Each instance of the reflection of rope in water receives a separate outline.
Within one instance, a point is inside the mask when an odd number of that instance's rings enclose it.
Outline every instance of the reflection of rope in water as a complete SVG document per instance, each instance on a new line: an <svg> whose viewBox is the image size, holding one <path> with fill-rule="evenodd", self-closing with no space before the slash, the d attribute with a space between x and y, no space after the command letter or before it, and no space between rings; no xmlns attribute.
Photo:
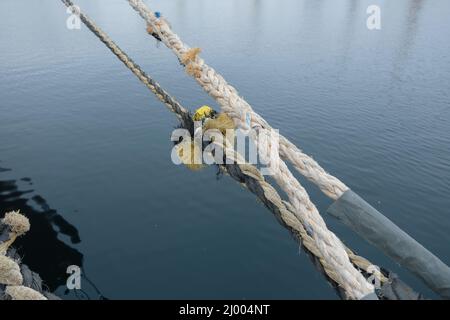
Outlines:
<svg viewBox="0 0 450 320"><path fill-rule="evenodd" d="M18 180L5 180L0 180L0 214L19 209L26 214L31 223L32 227L25 237L18 238L14 243L24 257L23 262L28 265L44 279L49 292L53 292L58 288L66 283L66 267L70 265L82 265L83 255L77 250L61 239L61 235L68 236L71 243L75 244L80 242L78 230L64 219L62 215L50 207L44 198L38 195L34 194L34 190L30 190L22 191L19 187ZM40 247L46 247L46 252L40 252ZM25 179L31 184L31 179Z"/></svg>
<svg viewBox="0 0 450 320"><path fill-rule="evenodd" d="M87 276L84 267L81 267L81 279L84 279L94 290L97 294L97 299L100 300L109 300L102 294L98 288ZM69 292L73 291L73 292L75 296L78 300L92 300L90 296L85 290L86 289L76 289L76 288L71 290L67 289L65 291L66 296Z"/></svg>
<svg viewBox="0 0 450 320"><path fill-rule="evenodd" d="M90 280L85 271L84 267L81 267L82 273L82 278L84 278L91 286L96 292L99 300L108 300L101 292L95 284Z"/></svg>
<svg viewBox="0 0 450 320"><path fill-rule="evenodd" d="M81 267L82 272L81 274L81 278L87 281L97 294L97 299L100 300L110 300L104 296L98 288L87 276L84 267ZM88 293L83 289L73 289L74 293L78 300L92 300ZM85 299L79 295L80 293L85 296Z"/></svg>
<svg viewBox="0 0 450 320"><path fill-rule="evenodd" d="M77 229L69 223L55 210L50 207L44 198L38 195L33 195L34 190L21 191L16 180L0 180L0 213L8 212L14 208L19 209L26 214L32 226L25 237L19 238L14 242L15 248L9 248L7 255L15 261L20 261L21 271L24 280L23 285L44 293L51 298L56 298L49 293L56 291L60 287L66 285L67 275L65 266L72 265L79 265L83 270L83 255L59 239L60 234L67 235L72 243L77 243L81 241ZM4 225L0 223L0 248L10 237ZM100 299L105 299L93 282L89 278L85 279L94 289ZM47 248L46 252L53 252L47 255L39 250L35 250L37 242L42 247ZM19 180L32 184L31 178L23 178ZM0 173L13 170L0 167ZM27 265L32 267L37 273L30 271ZM33 205L28 204L29 199L33 201ZM0 285L0 293L5 294ZM41 209L37 211L35 204ZM19 255L22 251L26 252Z"/></svg>
<svg viewBox="0 0 450 320"><path fill-rule="evenodd" d="M84 290L80 289L74 289L74 293L77 299L80 300L91 300L89 296ZM86 296L86 299L84 299L81 297L79 295L80 292Z"/></svg>
<svg viewBox="0 0 450 320"><path fill-rule="evenodd" d="M22 260L15 250L10 248L15 239L23 235L30 230L29 220L17 212L8 212L0 222L0 285L5 285L3 289L0 287L0 300L8 299L21 300L34 300L57 299L57 297L51 294L48 286L44 284L38 274L34 273L25 265L20 261ZM97 299L104 300L108 300L100 291L96 285L90 280L86 273L85 269L81 267L82 272L81 276L94 290L98 295ZM75 289L74 293L77 299L82 300L91 300L89 295L84 289ZM67 295L69 289L66 292Z"/></svg>

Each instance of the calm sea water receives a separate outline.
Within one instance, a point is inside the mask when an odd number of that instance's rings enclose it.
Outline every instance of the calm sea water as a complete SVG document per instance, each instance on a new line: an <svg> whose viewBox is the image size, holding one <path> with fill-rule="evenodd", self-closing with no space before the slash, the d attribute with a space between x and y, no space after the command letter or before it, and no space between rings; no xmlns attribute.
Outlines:
<svg viewBox="0 0 450 320"><path fill-rule="evenodd" d="M99 295L95 287L107 298L250 298L334 299L338 297L288 233L255 197L227 176L217 180L214 167L196 173L170 162L170 135L178 121L83 25L81 30L67 30L65 7L58 0L1 0L0 9L0 210L20 209L31 218L32 231L17 243L26 262L46 280L49 288L66 298L77 298L72 292L65 296L65 268L70 264L82 265L87 278L82 283L85 293L94 299ZM203 50L202 56L231 82L259 113L286 136L438 256L450 265L450 107L449 100L450 64L450 2L446 0L365 1L361 0L189 0L148 1L152 8L163 13L186 42ZM144 21L122 0L77 0L82 9L166 89L192 110L203 103L218 107L181 68L173 54L146 34ZM397 272L404 281L429 297L436 297L419 281L330 217L324 216L330 228L353 249L373 262ZM370 32L366 27L366 9L371 3L381 6L382 30ZM322 213L332 202L300 177Z"/></svg>

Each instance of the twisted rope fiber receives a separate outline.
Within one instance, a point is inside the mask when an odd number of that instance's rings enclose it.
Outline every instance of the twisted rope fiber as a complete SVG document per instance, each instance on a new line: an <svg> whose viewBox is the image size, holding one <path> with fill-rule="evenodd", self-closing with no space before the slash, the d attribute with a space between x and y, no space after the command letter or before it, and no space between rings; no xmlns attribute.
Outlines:
<svg viewBox="0 0 450 320"><path fill-rule="evenodd" d="M225 144L213 142L216 147L222 148L226 163L227 159L232 159L235 163L221 166L231 177L243 185L260 199L263 204L271 211L299 242L305 249L320 265L324 272L333 283L339 284L339 277L336 270L323 257L313 238L302 223L296 216L292 207L289 202L283 201L281 197L274 187L266 181L264 177L255 166L245 162L245 159L238 153L234 149L225 139ZM344 247L352 263L359 269L370 274L369 267L373 264L363 257L356 255L350 248ZM381 273L376 273L375 276L379 279L381 283L385 283L389 280ZM346 291L342 292L346 297Z"/></svg>
<svg viewBox="0 0 450 320"><path fill-rule="evenodd" d="M294 208L299 219L313 230L313 237L320 252L337 273L337 281L348 294L350 298L359 299L373 292L374 288L351 263L343 244L332 232L328 230L324 221L305 190L289 170L286 164L280 160L279 169L273 177L287 195ZM179 59L186 67L188 73L194 76L197 81L221 106L223 111L231 117L235 123L244 128L248 127L243 119L243 114L250 112L252 116L252 127L260 127L270 130L268 123L252 110L249 104L239 96L235 88L231 86L218 74L201 59L197 55L199 49L191 49L183 43L177 35L173 32L165 19L156 17L141 0L127 0L129 3L159 36L164 44L174 52ZM285 138L280 136L280 151L285 158L289 159L300 172L320 187L329 196L336 199L348 188L337 179L329 175L312 159L304 154Z"/></svg>
<svg viewBox="0 0 450 320"><path fill-rule="evenodd" d="M286 208L280 197L273 187L265 181L263 177L255 167L248 164L245 165L237 165L244 176L247 176L246 183L247 188L258 196L265 205L276 215L280 217L283 222L299 239L303 239L303 244L305 248L317 257L325 272L335 283L339 284L339 278L331 265L327 264L321 255L312 237L308 235L305 229L294 214ZM136 64L99 28L87 16L80 12L80 18L93 33L128 67L170 110L178 116L183 123L188 124L192 122L189 112L167 93ZM366 270L370 263L365 259L355 255L348 249L346 249L351 256L352 262L362 270ZM73 6L72 2L68 0L61 0L66 6ZM232 159L235 159L234 150L229 148L227 152L231 154ZM242 183L242 177L231 176ZM264 190L264 192L253 192L257 190Z"/></svg>
<svg viewBox="0 0 450 320"><path fill-rule="evenodd" d="M165 91L162 87L142 70L140 66L133 61L129 56L116 45L113 40L94 23L88 16L81 12L77 12L81 20L119 59L121 61L132 71L145 86L153 92L160 101L164 103L167 108L174 113L185 123L190 126L194 124L193 123L188 110L181 106L179 102ZM68 0L60 0L68 7L74 7L73 1Z"/></svg>
<svg viewBox="0 0 450 320"><path fill-rule="evenodd" d="M215 71L212 67L208 66L204 60L196 55L189 56L191 52L200 53L198 48L191 48L182 42L178 35L173 32L167 21L163 18L156 18L155 14L144 4L142 0L127 0L129 3L152 28L160 36L163 43L174 52L181 62L188 67L189 74L193 75L203 88L214 98L219 102L224 111L238 123L243 127L246 127L245 121L243 121L242 116L243 111L248 111L252 114L252 126L259 126L266 129L271 129L270 125L258 114L254 112L249 104L240 96L235 88L227 83L223 77ZM349 189L346 185L335 177L329 174L313 159L309 156L305 154L292 143L284 137L280 136L281 142L280 152L283 158L289 160L302 175L315 184L328 196L335 200L339 198L343 193Z"/></svg>

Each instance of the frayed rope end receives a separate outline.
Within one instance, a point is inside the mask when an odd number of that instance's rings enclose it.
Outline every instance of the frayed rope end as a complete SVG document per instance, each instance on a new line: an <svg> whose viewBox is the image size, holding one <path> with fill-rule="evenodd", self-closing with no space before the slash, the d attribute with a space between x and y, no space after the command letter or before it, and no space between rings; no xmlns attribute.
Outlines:
<svg viewBox="0 0 450 320"><path fill-rule="evenodd" d="M181 60L182 64L187 65L192 62L194 62L201 51L201 49L199 48L192 48L190 49L182 55Z"/></svg>
<svg viewBox="0 0 450 320"><path fill-rule="evenodd" d="M30 223L28 219L18 211L13 211L5 214L5 217L0 221L4 224L9 226L11 230L11 232L15 233L18 237L24 234L30 230Z"/></svg>

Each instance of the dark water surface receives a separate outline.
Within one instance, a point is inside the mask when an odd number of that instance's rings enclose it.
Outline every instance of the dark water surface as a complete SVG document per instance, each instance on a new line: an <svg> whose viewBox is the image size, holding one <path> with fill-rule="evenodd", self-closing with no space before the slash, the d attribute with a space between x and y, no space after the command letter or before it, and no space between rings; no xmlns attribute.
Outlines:
<svg viewBox="0 0 450 320"><path fill-rule="evenodd" d="M26 262L43 276L51 289L64 296L65 269L68 264L82 265L93 284L108 298L337 298L335 293L291 237L260 202L227 176L217 181L214 167L196 173L170 162L170 134L177 123L175 118L83 25L81 30L67 30L65 7L58 0L0 0L0 210L20 209L32 218L32 231L18 243ZM450 64L450 0L363 1L359 0L220 0L159 1L148 2L169 19L176 32L190 45L201 47L206 61L224 75L262 116L281 132L443 260L450 264L450 106L449 102ZM202 104L216 105L181 68L173 54L146 34L144 22L123 0L77 0L79 5L134 59L190 110ZM422 283L331 218L325 217L330 228L347 244L369 260L398 272L402 279L429 297L435 297ZM366 7L371 4L381 5L382 30L370 32L366 27ZM306 181L311 196L321 212L332 202ZM83 280L83 287L92 299L98 296L91 284Z"/></svg>

